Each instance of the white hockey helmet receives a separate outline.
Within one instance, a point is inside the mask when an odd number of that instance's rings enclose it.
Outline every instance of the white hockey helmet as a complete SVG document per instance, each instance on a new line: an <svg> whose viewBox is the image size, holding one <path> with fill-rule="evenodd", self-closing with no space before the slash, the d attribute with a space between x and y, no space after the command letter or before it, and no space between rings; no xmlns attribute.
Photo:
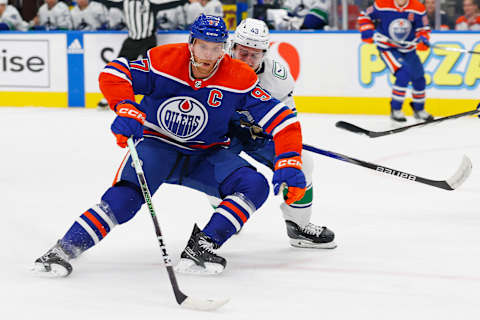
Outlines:
<svg viewBox="0 0 480 320"><path fill-rule="evenodd" d="M0 0L0 5L3 4L8 5L8 0Z"/></svg>
<svg viewBox="0 0 480 320"><path fill-rule="evenodd" d="M269 31L268 27L264 21L256 19L250 18L242 20L235 30L232 40L232 49L235 44L239 44L248 47L255 48L267 51L269 47Z"/></svg>

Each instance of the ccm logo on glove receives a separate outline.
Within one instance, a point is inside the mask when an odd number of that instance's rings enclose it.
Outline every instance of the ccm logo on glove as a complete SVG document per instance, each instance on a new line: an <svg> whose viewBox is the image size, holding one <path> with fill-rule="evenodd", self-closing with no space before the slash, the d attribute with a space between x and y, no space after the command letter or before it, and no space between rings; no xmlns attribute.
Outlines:
<svg viewBox="0 0 480 320"><path fill-rule="evenodd" d="M120 116L127 117L138 120L140 122L143 124L145 121L145 114L137 110L134 106L130 105L126 105L130 107L124 107L122 106L117 112L118 115Z"/></svg>
<svg viewBox="0 0 480 320"><path fill-rule="evenodd" d="M292 157L294 158L281 159L277 161L275 168L275 170L282 168L289 167L300 169L301 169L302 165L302 163L300 157Z"/></svg>

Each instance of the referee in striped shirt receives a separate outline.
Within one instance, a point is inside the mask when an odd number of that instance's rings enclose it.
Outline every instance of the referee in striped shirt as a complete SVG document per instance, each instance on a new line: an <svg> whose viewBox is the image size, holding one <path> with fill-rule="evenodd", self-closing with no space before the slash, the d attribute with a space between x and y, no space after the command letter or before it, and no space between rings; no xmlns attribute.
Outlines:
<svg viewBox="0 0 480 320"><path fill-rule="evenodd" d="M136 60L140 57L145 57L147 51L157 45L156 34L157 27L155 18L158 11L166 10L172 8L185 4L189 0L170 1L172 0L117 0L103 1L99 0L108 7L120 7L123 11L128 31L128 37L123 43L118 57L124 57L130 60Z"/></svg>

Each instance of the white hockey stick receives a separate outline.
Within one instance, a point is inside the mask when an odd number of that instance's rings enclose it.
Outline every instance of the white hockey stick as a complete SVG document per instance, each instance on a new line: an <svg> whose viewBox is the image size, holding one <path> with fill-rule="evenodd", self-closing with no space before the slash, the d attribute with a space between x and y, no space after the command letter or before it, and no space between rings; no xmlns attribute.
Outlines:
<svg viewBox="0 0 480 320"><path fill-rule="evenodd" d="M210 299L200 299L191 297L184 294L179 288L173 268L163 240L163 238L153 205L151 198L151 194L148 187L143 170L141 162L137 153L135 145L131 136L127 141L131 157L144 198L149 210L154 225L156 236L162 252L163 260L165 266L174 292L177 303L181 306L189 309L207 311L212 311L218 309L229 301L229 299L214 300Z"/></svg>

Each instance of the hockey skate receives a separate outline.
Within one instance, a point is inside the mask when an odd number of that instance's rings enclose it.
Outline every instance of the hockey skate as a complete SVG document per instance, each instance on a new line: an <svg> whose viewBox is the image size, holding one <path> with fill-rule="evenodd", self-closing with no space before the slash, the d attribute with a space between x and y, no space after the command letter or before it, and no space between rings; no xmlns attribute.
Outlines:
<svg viewBox="0 0 480 320"><path fill-rule="evenodd" d="M410 106L412 109L414 114L414 118L417 120L424 121L426 122L434 120L434 117L423 109L418 111L416 110L415 109L412 102L411 101Z"/></svg>
<svg viewBox="0 0 480 320"><path fill-rule="evenodd" d="M175 269L176 271L181 273L205 275L218 274L222 272L226 265L226 261L223 257L216 255L213 250L218 248L211 238L210 238L201 231L195 223L191 236L185 249L181 254L181 258Z"/></svg>
<svg viewBox="0 0 480 320"><path fill-rule="evenodd" d="M106 99L104 98L103 98L98 102L97 106L97 110L103 111L104 110L109 110L109 105Z"/></svg>
<svg viewBox="0 0 480 320"><path fill-rule="evenodd" d="M54 246L43 255L39 258L35 260L34 266L33 270L37 272L44 272L49 274L55 277L66 277L71 273L73 269L70 263L68 262L69 258L68 254L62 248L59 240Z"/></svg>
<svg viewBox="0 0 480 320"><path fill-rule="evenodd" d="M337 247L336 243L333 241L335 236L331 230L324 226L318 226L314 224L310 223L303 228L302 228L292 221L286 220L287 233L290 239L290 244L295 247L308 248L333 249Z"/></svg>
<svg viewBox="0 0 480 320"><path fill-rule="evenodd" d="M396 123L406 122L407 120L402 110L397 110L393 109L392 108L390 117L393 122Z"/></svg>

